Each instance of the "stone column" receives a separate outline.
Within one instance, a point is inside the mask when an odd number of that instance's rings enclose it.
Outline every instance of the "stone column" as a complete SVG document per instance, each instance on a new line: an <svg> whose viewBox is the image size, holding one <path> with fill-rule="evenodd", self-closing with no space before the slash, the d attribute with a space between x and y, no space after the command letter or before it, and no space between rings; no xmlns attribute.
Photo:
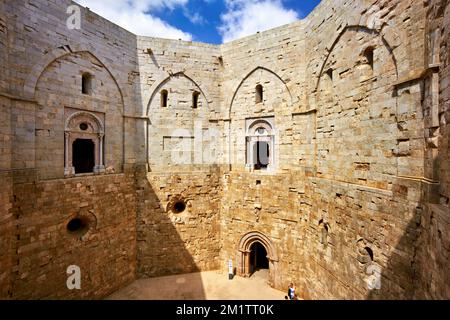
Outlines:
<svg viewBox="0 0 450 320"><path fill-rule="evenodd" d="M99 134L99 166L103 166L103 139L104 135L103 134Z"/></svg>
<svg viewBox="0 0 450 320"><path fill-rule="evenodd" d="M97 162L95 167L94 170L95 173L101 173L105 172L105 167L103 161L104 163L103 156L103 139L104 135L103 133L99 133L98 136L99 145L99 149L98 151L99 153L98 161L99 162L95 161Z"/></svg>
<svg viewBox="0 0 450 320"><path fill-rule="evenodd" d="M65 149L64 160L65 158L64 175L66 176L70 176L75 174L75 169L71 165L69 157L69 150L70 144L69 146L70 138L70 132L65 132Z"/></svg>
<svg viewBox="0 0 450 320"><path fill-rule="evenodd" d="M250 259L250 255L251 257L250 251L244 253L245 255L245 260L244 271L244 275L245 277L249 277L250 275L250 263L251 265Z"/></svg>

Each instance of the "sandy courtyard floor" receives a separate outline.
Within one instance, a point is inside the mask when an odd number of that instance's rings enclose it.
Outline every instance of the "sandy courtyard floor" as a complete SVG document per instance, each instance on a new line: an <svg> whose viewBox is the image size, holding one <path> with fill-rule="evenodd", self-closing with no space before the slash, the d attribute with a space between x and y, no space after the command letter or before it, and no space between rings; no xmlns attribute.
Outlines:
<svg viewBox="0 0 450 320"><path fill-rule="evenodd" d="M267 270L262 270L257 272L250 278L235 277L230 281L227 274L221 274L215 271L189 274L137 280L128 286L116 292L107 298L109 300L284 300L286 293L273 289L267 285Z"/></svg>

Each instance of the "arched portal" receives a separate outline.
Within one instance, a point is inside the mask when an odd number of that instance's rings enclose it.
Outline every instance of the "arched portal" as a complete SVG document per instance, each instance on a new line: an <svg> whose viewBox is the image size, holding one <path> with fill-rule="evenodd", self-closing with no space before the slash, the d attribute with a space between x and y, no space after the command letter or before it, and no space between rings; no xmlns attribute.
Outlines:
<svg viewBox="0 0 450 320"><path fill-rule="evenodd" d="M265 247L260 242L256 241L257 242L254 242L250 248L250 274L252 274L257 271L265 269L269 269L269 261L267 257L267 251Z"/></svg>
<svg viewBox="0 0 450 320"><path fill-rule="evenodd" d="M269 269L268 284L273 287L280 287L280 282L278 268L278 257L274 246L271 240L263 234L257 231L253 231L246 234L242 237L239 243L237 255L237 266L238 264L237 272L239 276L246 277L250 277L256 268L265 268Z"/></svg>

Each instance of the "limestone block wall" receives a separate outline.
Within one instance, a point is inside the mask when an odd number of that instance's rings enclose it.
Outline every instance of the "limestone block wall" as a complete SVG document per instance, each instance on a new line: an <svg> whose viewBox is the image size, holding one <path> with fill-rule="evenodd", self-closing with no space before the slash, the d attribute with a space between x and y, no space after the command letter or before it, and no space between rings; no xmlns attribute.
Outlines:
<svg viewBox="0 0 450 320"><path fill-rule="evenodd" d="M136 215L134 181L130 176L120 174L97 177L88 177L65 180L55 180L35 183L31 182L14 185L14 203L13 212L16 219L14 265L11 271L13 285L10 298L17 299L99 299L126 285L135 278L136 245L135 220ZM81 290L69 290L65 284L68 278L67 269L72 264L81 268ZM71 234L67 228L68 221L76 217L81 217L88 226L83 233Z"/></svg>
<svg viewBox="0 0 450 320"><path fill-rule="evenodd" d="M15 231L14 218L12 212L12 206L11 202L12 196L12 178L10 173L4 172L0 172L0 182L2 186L2 190L0 192L0 251L0 299L7 299L11 292L11 286L12 282L11 277L11 270L14 263L14 241Z"/></svg>
<svg viewBox="0 0 450 320"><path fill-rule="evenodd" d="M235 267L239 273L239 242L248 232L257 231L270 238L278 256L275 279L271 285L284 291L285 284L291 281L294 271L301 270L304 262L305 252L302 247L305 240L303 227L308 219L308 212L300 212L299 195L305 192L302 181L303 173L298 171L277 175L262 175L233 171L225 175L223 197L221 205L221 236L222 248L220 252L221 270L228 272L227 262L231 259Z"/></svg>
<svg viewBox="0 0 450 320"><path fill-rule="evenodd" d="M10 272L13 262L13 247L14 231L13 218L11 210L12 188L12 177L9 171L11 168L11 142L13 137L11 130L11 102L7 95L9 87L8 79L9 75L8 54L8 26L5 13L5 5L4 1L0 1L0 184L2 187L0 189L0 263L0 299L4 299L8 297L11 289L11 281Z"/></svg>
<svg viewBox="0 0 450 320"><path fill-rule="evenodd" d="M222 102L222 119L225 121L220 123L224 132L221 144L223 146L222 163L231 163L234 169L243 170L246 161L245 156L245 120L266 117L274 117L275 123L275 131L280 134L275 142L277 146L274 150L278 168L289 168L298 163L298 159L292 159L292 149L297 147L292 143L292 129L293 122L291 113L300 111L300 100L303 96L302 84L306 76L304 70L305 43L303 29L303 20L290 25L274 29L269 32L264 32L225 44L221 46L224 65L221 90ZM263 89L263 103L256 103L255 96L255 89L257 85L261 85Z"/></svg>
<svg viewBox="0 0 450 320"><path fill-rule="evenodd" d="M146 177L138 179L137 255L138 276L150 277L213 270L218 269L221 262L218 258L221 246L220 235L220 210L219 206L222 194L219 182L219 174L218 170L183 173L149 173ZM180 202L186 206L182 212L177 211L175 205Z"/></svg>
<svg viewBox="0 0 450 320"><path fill-rule="evenodd" d="M8 30L8 26L5 13L5 1L1 1L0 4L0 62L1 60L0 67L0 86L1 92L7 92L9 87L8 82L9 71L8 62L8 38L9 34Z"/></svg>
<svg viewBox="0 0 450 320"><path fill-rule="evenodd" d="M413 263L419 231L417 223L421 213L420 203L430 197L430 187L424 180L425 176L422 98L423 92L419 81L414 81L414 69L422 70L427 44L423 33L426 17L426 7L421 3L410 1L375 1L371 4L359 1L340 3L325 1L304 21L223 45L225 67L222 93L224 115L232 105L228 137L231 141L243 127L243 121L233 126L233 120L240 118L272 116L271 110L258 110L253 101L255 82L245 71L235 86L232 77L242 73L232 69L238 62L241 70L258 70L259 64L272 70L291 93L293 98L289 105L274 107L275 116L287 129L280 132L279 149L282 154L279 170L297 165L295 173L286 171L275 176L255 175L232 168L229 182L225 184L221 215L222 221L223 260L235 256L240 237L253 230L266 234L278 250L279 262L276 267L275 285L282 289L292 280L296 281L306 298L408 298L414 295ZM367 282L374 268L381 275L381 289L370 291ZM318 239L326 224L329 242L325 247ZM287 222L279 217L284 213L292 216ZM240 154L244 153L242 138Z"/></svg>
<svg viewBox="0 0 450 320"><path fill-rule="evenodd" d="M194 148L195 144L195 130L203 131L203 127L207 128L209 121L209 106L204 95L200 95L200 89L190 80L181 74L173 77L157 89L161 90L155 94L150 105L149 115L151 124L148 128L149 154L149 165L151 169L159 167L176 165L177 163L186 165L193 164L195 160ZM161 91L167 91L167 107L161 107ZM197 91L199 94L197 107L193 109L193 96ZM175 151L179 150L179 147L186 155L185 159L181 152L179 156Z"/></svg>
<svg viewBox="0 0 450 320"><path fill-rule="evenodd" d="M39 79L36 90L36 96L37 104L35 116L35 166L39 171L40 179L57 178L64 177L65 130L67 122L67 114L71 111L86 111L93 112L104 121L104 162L105 166L117 173L122 172L124 160L124 107L120 89L106 67L90 53L82 52L81 53L69 54L56 60L46 67ZM87 73L92 74L91 87L91 94L82 94L82 76Z"/></svg>
<svg viewBox="0 0 450 320"><path fill-rule="evenodd" d="M2 188L0 198L0 228L1 298L25 299L52 298L101 298L135 279L136 245L135 225L136 209L134 179L121 175L93 176L74 179L62 179L64 172L64 114L66 109L93 111L106 114L105 162L117 173L122 172L124 163L133 163L139 160L135 153L140 150L135 147L135 108L139 105L138 80L132 77L137 71L136 36L87 10L81 8L81 29L70 30L66 24L68 6L75 4L70 1L53 2L34 0L30 1L0 1L1 103L0 116L0 170ZM67 231L68 220L76 214L85 215L92 227L81 241ZM72 264L80 266L82 271L82 291L67 291L67 267ZM90 72L93 76L93 94L88 97L81 94L81 72Z"/></svg>
<svg viewBox="0 0 450 320"><path fill-rule="evenodd" d="M408 221L415 221L417 213L415 209L421 196L413 193L419 186L405 180L392 191L381 191L374 188L320 179L311 179L305 197L312 200L302 200L310 205L309 226L306 233L306 249L305 267L299 282L305 284L305 295L313 299L404 299L411 298L413 293L413 281L411 265L414 258L415 242L418 233L414 226L409 225ZM319 242L324 222L327 226L327 243ZM370 275L378 275L376 287L369 287Z"/></svg>
<svg viewBox="0 0 450 320"><path fill-rule="evenodd" d="M136 274L143 277L219 269L226 271L228 259L241 268L247 234L269 243L272 286L283 290L294 280L303 299L367 299L448 298L448 204L449 195L448 154L449 59L448 50L448 1L378 0L367 1L351 0L324 1L304 20L219 46L135 36L85 9L81 9L81 30L71 30L66 26L68 1L21 0L0 2L0 173L2 187L0 193L0 298L101 298L133 280ZM64 179L64 121L67 110L87 110L102 116L105 122L105 162L110 174ZM270 118L276 137L273 151L277 167L271 172L251 172L245 167L247 154L245 131L250 121ZM81 266L83 291L68 291L65 286L68 264ZM67 231L67 222L78 214L89 221L89 231L80 238ZM93 75L92 95L81 94L81 76L85 71ZM187 159L180 164L174 151L179 145ZM263 86L263 101L256 102L256 85ZM218 130L219 142L207 139L209 132ZM161 106L161 91L168 92L167 106ZM193 93L198 93L198 108L193 108ZM374 275L380 287L372 290Z"/></svg>
<svg viewBox="0 0 450 320"><path fill-rule="evenodd" d="M142 172L137 176L138 190L138 276L156 276L217 269L219 263L217 259L220 248L219 215L219 204L221 195L218 170L210 167L214 162L215 153L210 151L214 144L214 140L209 138L211 129L218 131L217 116L220 110L219 80L221 75L220 48L216 46L190 42L138 37L139 76L141 84L142 109L141 114L147 120L144 124L146 131L145 139L146 145L145 155L148 165L149 175ZM183 213L174 213L172 206L178 201L182 201L187 207ZM167 105L162 107L161 96L162 91L167 91ZM198 93L197 107L193 107L193 93Z"/></svg>
<svg viewBox="0 0 450 320"><path fill-rule="evenodd" d="M448 51L449 31L447 27L450 21L450 5L448 1L432 1L428 9L429 22L427 26L430 51L428 61L432 67L425 82L426 88L426 124L429 129L425 131L429 144L427 155L428 160L427 166L433 179L439 182L438 186L435 190L435 196L424 207L420 222L420 236L418 240L416 257L414 266L415 270L415 299L448 299L450 295L450 279L447 270L450 255L449 228L450 218L448 186L448 117L450 96L449 91L449 56Z"/></svg>
<svg viewBox="0 0 450 320"><path fill-rule="evenodd" d="M43 178L61 177L55 173L57 164L60 176L61 160L57 157L54 164L42 154L45 150L39 145L45 135L43 131L48 131L48 127L62 118L55 116L68 107L93 109L105 111L113 105L117 109L121 108L121 113L114 115L110 125L118 128L110 133L114 135L112 139L110 161L114 157L113 166L120 167L121 162L134 163L138 159L135 146L127 148L127 154L118 154L129 141L135 141L134 131L124 127L124 118L120 126L115 123L121 117L133 119L140 101L138 92L139 82L135 75L137 71L136 36L124 30L84 8L80 8L81 18L80 29L69 29L66 24L70 16L67 12L68 7L76 4L68 0L51 3L39 0L30 1L9 1L4 3L4 12L10 28L7 32L15 34L9 40L9 70L14 70L9 81L10 93L21 98L24 105L17 106L21 114L31 114L20 122L16 135L17 139L14 150L23 150L23 155L19 153L13 163L20 168L36 166L36 159L40 162L40 166L53 166L43 173ZM94 72L94 84L97 94L90 99L83 99L79 102L75 102L75 98L81 98L77 93L81 81L79 73L81 70ZM54 140L48 143L48 148L56 147L57 132L52 131L49 136ZM52 100L52 104L38 107L45 95L45 104ZM122 143L123 135L122 130L130 132L126 136L128 140ZM37 123L30 116L36 112L38 116ZM127 121L128 126L134 127L136 121ZM107 99L110 106L101 106ZM65 91L62 96L58 91ZM114 146L115 142L121 147Z"/></svg>
<svg viewBox="0 0 450 320"><path fill-rule="evenodd" d="M435 6L435 10L438 10L440 25L439 27L441 31L439 50L440 54L439 85L439 128L440 132L439 149L439 161L440 199L440 204L444 205L448 208L450 200L450 178L448 173L450 169L449 164L449 141L450 98L450 54L448 49L448 45L450 37L450 31L448 27L450 20L450 5L448 1L440 1L439 6Z"/></svg>
<svg viewBox="0 0 450 320"><path fill-rule="evenodd" d="M201 151L201 144L209 144L207 130L216 127L217 115L220 110L219 82L221 68L219 47L212 45L190 42L138 37L138 55L139 59L142 103L142 115L148 120L146 124L146 155L148 155L148 163L151 171L159 171L169 166L185 165L209 165L212 163L203 158ZM172 152L179 143L183 144L182 149L186 154L186 161L172 161ZM167 91L167 107L161 107L161 95L162 91ZM195 91L198 95L198 103L197 108L193 108L193 95ZM200 151L200 155L194 157L194 150ZM173 168L170 170L185 171L185 169ZM204 138L198 137L203 134Z"/></svg>
<svg viewBox="0 0 450 320"><path fill-rule="evenodd" d="M10 99L6 98L0 96L0 186L1 184L0 193L0 272L0 299L7 298L11 289L11 283L10 272L13 262L13 258L14 226L14 218L12 212L12 175L10 171L11 165L11 143L12 139L10 105Z"/></svg>
<svg viewBox="0 0 450 320"><path fill-rule="evenodd" d="M231 173L225 181L221 215L221 239L225 239L221 252L221 262L232 258L236 265L238 252L237 244L246 233L256 230L269 237L278 253L277 272L275 286L281 290L291 281L295 281L301 295L306 299L355 299L376 298L390 299L411 297L413 293L413 279L410 265L413 260L417 230L404 221L416 221L416 206L419 200L410 192L408 198L407 186L399 186L396 191L380 191L373 188L315 178L308 178L304 172L293 171L286 174L274 176L261 176L257 174ZM382 290L373 295L367 287L368 270L369 266L375 266L381 273ZM325 243L321 242L322 227L327 224L327 239ZM407 180L403 183L414 190L418 185L409 186ZM405 229L410 234L404 239Z"/></svg>
<svg viewBox="0 0 450 320"><path fill-rule="evenodd" d="M260 117L274 117L274 122L271 134L276 134L279 138L275 142L275 147L272 151L274 158L274 164L284 168L285 163L289 163L289 148L292 144L289 137L286 133L292 126L291 114L289 112L289 106L292 105L292 96L286 84L273 73L263 68L258 68L244 80L240 87L236 92L231 106L230 115L230 127L229 136L232 156L231 163L236 170L243 169L246 163L246 132L247 128L246 119L256 119ZM259 103L256 102L255 95L255 89L257 85L261 85L263 92L263 101Z"/></svg>

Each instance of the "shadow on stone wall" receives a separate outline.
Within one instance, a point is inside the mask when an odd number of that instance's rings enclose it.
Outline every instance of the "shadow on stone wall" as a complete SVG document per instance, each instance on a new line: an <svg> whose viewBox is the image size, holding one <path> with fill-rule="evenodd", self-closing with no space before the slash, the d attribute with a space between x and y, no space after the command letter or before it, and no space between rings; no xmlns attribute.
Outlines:
<svg viewBox="0 0 450 320"><path fill-rule="evenodd" d="M404 235L401 238L388 258L387 266L381 270L379 287L381 288L370 290L366 298L369 300L385 300L412 299L414 294L414 285L413 281L414 277L414 268L415 248L420 232L420 214L417 214L415 218L410 221L406 226ZM372 275L376 277L379 275L373 273Z"/></svg>
<svg viewBox="0 0 450 320"><path fill-rule="evenodd" d="M202 271L197 265L188 249L185 242L162 206L161 202L147 177L146 167L142 166L136 169L137 207L137 272L138 278L148 278L191 273L198 273L190 275L188 286L190 290L181 292L173 292L173 299L205 299L206 297L201 277L198 272ZM198 246L200 247L205 245L199 241ZM178 284L173 284L174 290Z"/></svg>
<svg viewBox="0 0 450 320"><path fill-rule="evenodd" d="M381 289L373 290L367 295L367 299L373 300L414 299L450 299L450 282L448 268L450 253L450 241L446 235L450 232L450 221L448 208L435 204L428 203L429 196L423 196L419 206L415 210L415 216L408 222L403 235L388 259L388 263L381 273ZM427 193L422 191L422 195Z"/></svg>

